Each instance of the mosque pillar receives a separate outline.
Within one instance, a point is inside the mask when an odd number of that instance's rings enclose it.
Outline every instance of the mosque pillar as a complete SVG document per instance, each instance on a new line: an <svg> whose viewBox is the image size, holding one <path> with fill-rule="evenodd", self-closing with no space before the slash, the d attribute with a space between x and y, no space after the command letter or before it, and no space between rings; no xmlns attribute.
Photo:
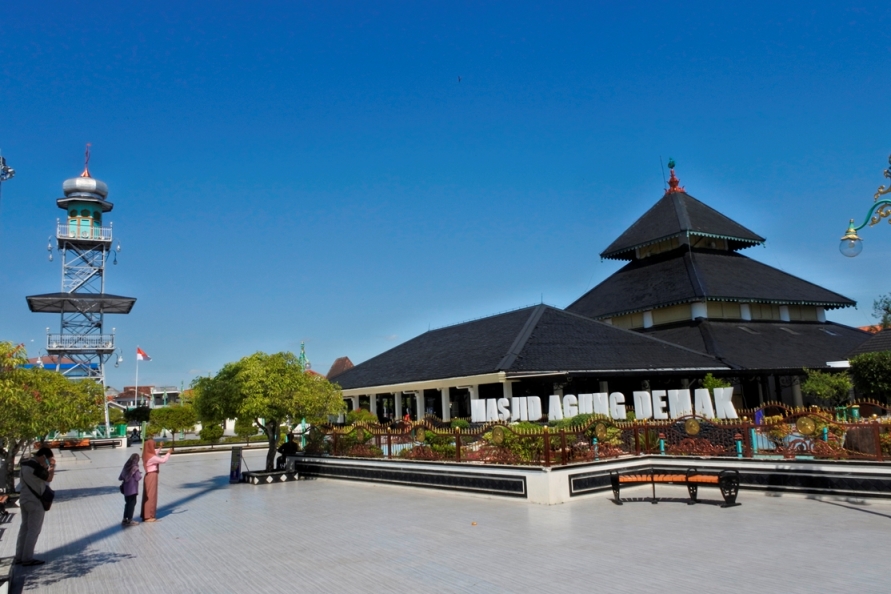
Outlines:
<svg viewBox="0 0 891 594"><path fill-rule="evenodd" d="M450 421L450 387L444 387L440 389L441 393L442 411L442 420L446 422Z"/></svg>

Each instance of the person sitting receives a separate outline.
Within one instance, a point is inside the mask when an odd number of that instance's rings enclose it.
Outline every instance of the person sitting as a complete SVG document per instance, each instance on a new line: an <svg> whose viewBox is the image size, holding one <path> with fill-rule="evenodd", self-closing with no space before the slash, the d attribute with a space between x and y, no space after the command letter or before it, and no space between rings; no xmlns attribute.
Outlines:
<svg viewBox="0 0 891 594"><path fill-rule="evenodd" d="M277 450L280 455L277 461L277 469L284 469L287 457L296 455L299 450L298 446L294 439L293 433L287 433L286 440Z"/></svg>

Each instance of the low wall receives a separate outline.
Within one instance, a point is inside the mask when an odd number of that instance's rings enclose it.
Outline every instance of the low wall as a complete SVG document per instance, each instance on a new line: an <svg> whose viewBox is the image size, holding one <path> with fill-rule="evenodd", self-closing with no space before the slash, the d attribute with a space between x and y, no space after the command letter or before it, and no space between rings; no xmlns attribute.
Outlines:
<svg viewBox="0 0 891 594"><path fill-rule="evenodd" d="M692 467L702 470L718 470L732 468L739 470L742 489L825 494L865 497L891 497L891 463L801 460L775 460L649 456L640 456L551 468L398 460L297 456L289 458L301 476L373 482L524 499L531 503L548 504L564 503L578 497L610 489L609 473L613 471L634 470L685 470Z"/></svg>

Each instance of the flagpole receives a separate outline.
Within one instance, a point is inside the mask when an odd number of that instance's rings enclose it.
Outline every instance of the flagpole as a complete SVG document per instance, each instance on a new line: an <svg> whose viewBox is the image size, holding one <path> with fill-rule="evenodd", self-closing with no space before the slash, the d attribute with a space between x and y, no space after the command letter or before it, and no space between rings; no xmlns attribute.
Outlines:
<svg viewBox="0 0 891 594"><path fill-rule="evenodd" d="M135 388L135 396L137 404L138 405L139 396L138 393L138 375L139 359L138 354L137 352L136 363ZM137 348L138 350L138 345Z"/></svg>

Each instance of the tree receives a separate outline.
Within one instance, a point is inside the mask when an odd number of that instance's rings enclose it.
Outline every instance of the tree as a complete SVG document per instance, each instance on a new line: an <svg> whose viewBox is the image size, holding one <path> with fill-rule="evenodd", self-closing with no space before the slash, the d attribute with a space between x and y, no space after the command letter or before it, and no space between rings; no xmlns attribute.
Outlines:
<svg viewBox="0 0 891 594"><path fill-rule="evenodd" d="M202 426L202 428L199 433L199 436L202 441L215 443L224 435L224 429L219 422L208 422Z"/></svg>
<svg viewBox="0 0 891 594"><path fill-rule="evenodd" d="M877 318L882 329L885 330L891 328L891 294L887 294L885 295L880 295L878 299L874 300L873 307L873 317Z"/></svg>
<svg viewBox="0 0 891 594"><path fill-rule="evenodd" d="M152 409L150 415L150 424L146 431L151 435L158 433L163 428L169 430L173 433L173 441L175 444L175 434L179 431L183 431L194 428L197 421L197 413L192 405L184 404Z"/></svg>
<svg viewBox="0 0 891 594"><path fill-rule="evenodd" d="M886 398L891 391L891 352L887 351L860 354L850 359L850 373L854 385L859 392L868 395Z"/></svg>
<svg viewBox="0 0 891 594"><path fill-rule="evenodd" d="M804 394L826 402L832 406L840 406L848 400L850 391L853 387L849 375L844 372L837 373L825 372L817 370L806 370L807 378L801 385L801 390Z"/></svg>
<svg viewBox="0 0 891 594"><path fill-rule="evenodd" d="M237 436L243 438L247 442L249 442L249 438L257 435L260 429L251 418L237 418L234 427L234 431Z"/></svg>
<svg viewBox="0 0 891 594"><path fill-rule="evenodd" d="M214 376L197 378L192 385L195 395L195 406L202 421L221 421L227 418L250 418L261 428L269 443L266 462L266 471L273 471L281 423L305 418L313 422L324 422L328 416L341 413L345 408L339 387L322 377L305 372L297 357L291 353L268 354L259 352L226 365Z"/></svg>
<svg viewBox="0 0 891 594"><path fill-rule="evenodd" d="M150 422L151 409L147 406L141 406L129 409L123 414L128 423L146 423Z"/></svg>
<svg viewBox="0 0 891 594"><path fill-rule="evenodd" d="M702 381L702 387L711 391L717 388L728 388L732 386L732 384L723 379L715 378L710 372L705 375Z"/></svg>
<svg viewBox="0 0 891 594"><path fill-rule="evenodd" d="M73 430L88 430L100 423L104 417L104 391L100 385L90 380L72 380L56 372L38 368L25 369L26 357L24 348L8 342L0 342L0 419L0 439L7 466L6 488L9 493L14 489L13 467L15 458L22 449L34 440L42 440L55 431L64 433Z"/></svg>

